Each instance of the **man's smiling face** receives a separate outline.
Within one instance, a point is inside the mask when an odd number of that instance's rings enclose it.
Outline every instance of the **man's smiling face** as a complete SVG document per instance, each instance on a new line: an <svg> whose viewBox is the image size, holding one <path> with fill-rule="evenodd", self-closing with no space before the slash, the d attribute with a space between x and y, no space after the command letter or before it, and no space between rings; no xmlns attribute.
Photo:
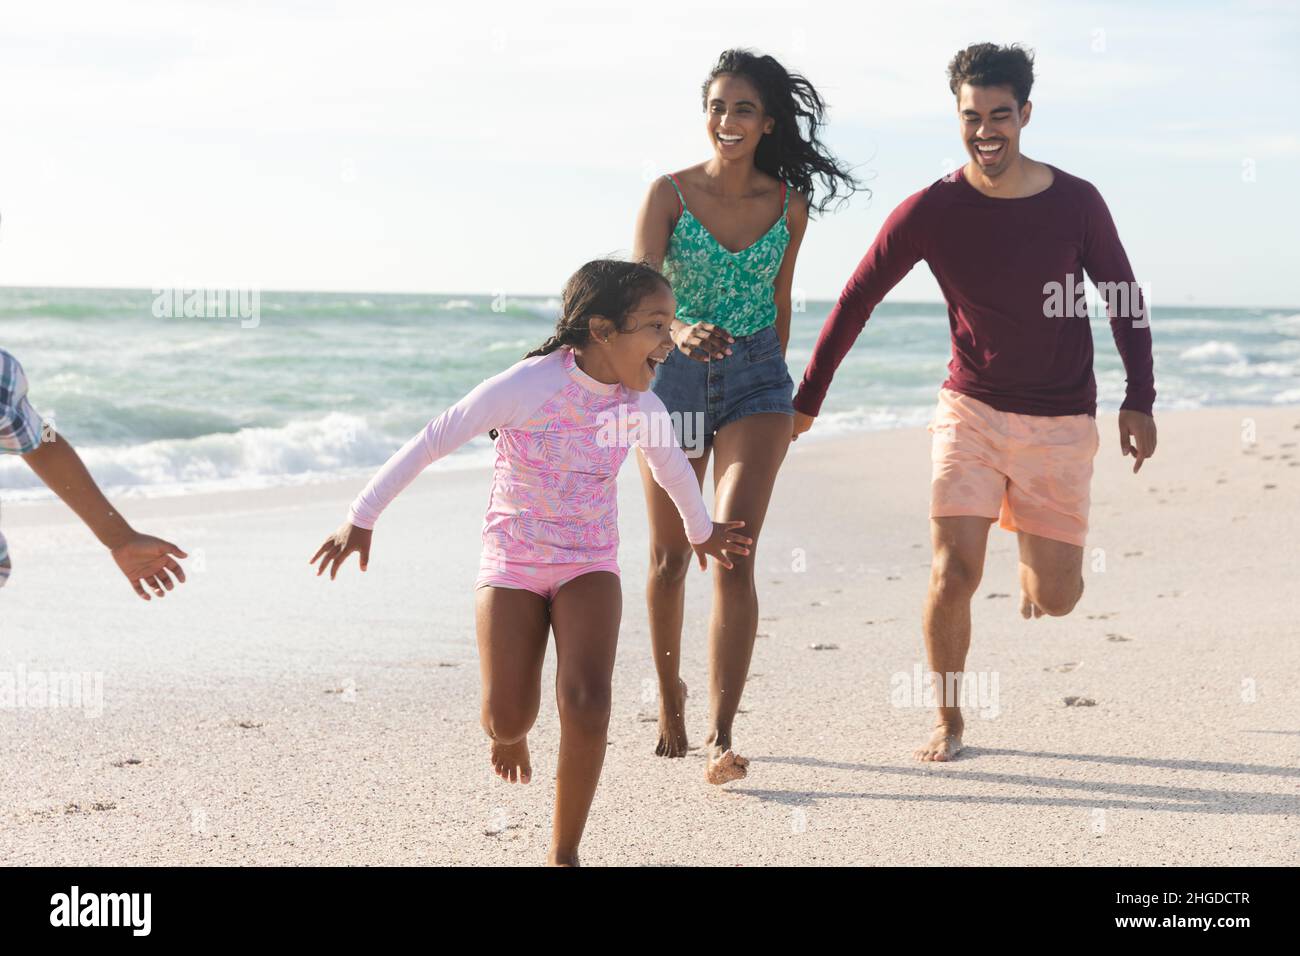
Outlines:
<svg viewBox="0 0 1300 956"><path fill-rule="evenodd" d="M990 179L997 178L1019 160L1019 132L1029 121L1032 105L1028 100L1022 107L1017 102L1011 86L979 86L963 83L959 89L957 106L963 141L974 166Z"/></svg>

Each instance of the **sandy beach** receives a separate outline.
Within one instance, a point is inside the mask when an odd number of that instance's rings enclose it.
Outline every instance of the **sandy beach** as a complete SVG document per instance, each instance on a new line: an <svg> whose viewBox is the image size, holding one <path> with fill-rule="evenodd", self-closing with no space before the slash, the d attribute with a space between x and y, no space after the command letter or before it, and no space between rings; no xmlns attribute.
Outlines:
<svg viewBox="0 0 1300 956"><path fill-rule="evenodd" d="M919 864L1240 865L1300 863L1300 740L1297 543L1300 538L1300 407L1158 412L1160 450L1137 477L1119 453L1113 416L1102 416L1084 599L1068 619L1020 620L1014 537L995 528L975 611L970 670L985 679L986 712L968 709L967 751L957 763L918 765L909 755L931 726L932 712L907 698L924 660L918 619L928 576L929 435L915 428L796 443L783 469L758 555L762 624L735 742L752 761L749 779L720 789L704 784L701 751L676 762L655 758L655 683L645 619L646 523L635 463L625 466L620 486L624 611L607 760L581 851L586 865ZM488 474L482 469L426 473L379 523L369 573L351 563L333 584L315 578L307 560L363 482L124 502L132 522L191 551L189 584L147 607L132 594L88 532L55 503L5 504L3 518L16 569L0 600L0 672L102 674L102 707L0 706L0 860L10 864L541 864L545 858L559 729L549 693L531 740L535 782L512 787L491 776L481 727L471 597ZM683 654L692 745L704 734L707 576L690 578Z"/></svg>

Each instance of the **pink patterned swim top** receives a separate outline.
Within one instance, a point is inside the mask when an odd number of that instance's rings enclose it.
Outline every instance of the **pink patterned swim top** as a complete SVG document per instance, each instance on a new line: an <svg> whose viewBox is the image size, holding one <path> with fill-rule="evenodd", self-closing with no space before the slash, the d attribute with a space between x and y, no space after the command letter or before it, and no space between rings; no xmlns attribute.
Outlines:
<svg viewBox="0 0 1300 956"><path fill-rule="evenodd" d="M482 535L485 554L537 563L588 562L618 557L616 477L632 445L642 447L655 480L668 492L683 518L688 540L697 544L709 539L713 527L694 472L679 444L664 404L655 394L595 380L580 369L570 348L562 347L547 355L527 358L482 383L414 436L382 466L351 505L350 522L361 529L372 529L382 511L425 467L493 428L499 432L491 495Z"/></svg>

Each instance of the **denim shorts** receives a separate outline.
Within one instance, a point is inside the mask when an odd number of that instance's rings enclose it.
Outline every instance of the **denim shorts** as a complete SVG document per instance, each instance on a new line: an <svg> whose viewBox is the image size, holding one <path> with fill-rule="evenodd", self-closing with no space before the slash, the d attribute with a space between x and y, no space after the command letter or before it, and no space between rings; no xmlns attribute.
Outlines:
<svg viewBox="0 0 1300 956"><path fill-rule="evenodd" d="M689 457L697 457L711 445L714 434L728 424L749 415L764 413L793 414L793 385L775 326L771 325L750 335L736 338L730 346L732 355L704 362L691 358L674 349L655 372L651 388L664 404L672 418L679 441Z"/></svg>

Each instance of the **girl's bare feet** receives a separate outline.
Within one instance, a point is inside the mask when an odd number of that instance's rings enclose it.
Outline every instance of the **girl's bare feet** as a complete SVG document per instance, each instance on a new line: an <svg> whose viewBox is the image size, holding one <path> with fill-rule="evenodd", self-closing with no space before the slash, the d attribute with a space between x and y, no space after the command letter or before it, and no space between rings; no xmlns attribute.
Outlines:
<svg viewBox="0 0 1300 956"><path fill-rule="evenodd" d="M494 741L491 746L490 759L496 774L508 782L530 783L531 771L530 757L526 737L515 743L506 744Z"/></svg>
<svg viewBox="0 0 1300 956"><path fill-rule="evenodd" d="M962 748L962 739L963 727L960 723L952 724L941 721L935 728L929 740L914 752L914 758L926 762L946 762L955 758Z"/></svg>
<svg viewBox="0 0 1300 956"><path fill-rule="evenodd" d="M715 733L709 737L706 759L706 779L710 784L719 785L743 778L747 775L748 759L736 753L731 749L729 740L723 740Z"/></svg>
<svg viewBox="0 0 1300 956"><path fill-rule="evenodd" d="M661 693L659 724L659 737L655 751L656 755L667 757L685 757L688 746L684 715L687 687L684 681L678 679L679 692L672 700Z"/></svg>

